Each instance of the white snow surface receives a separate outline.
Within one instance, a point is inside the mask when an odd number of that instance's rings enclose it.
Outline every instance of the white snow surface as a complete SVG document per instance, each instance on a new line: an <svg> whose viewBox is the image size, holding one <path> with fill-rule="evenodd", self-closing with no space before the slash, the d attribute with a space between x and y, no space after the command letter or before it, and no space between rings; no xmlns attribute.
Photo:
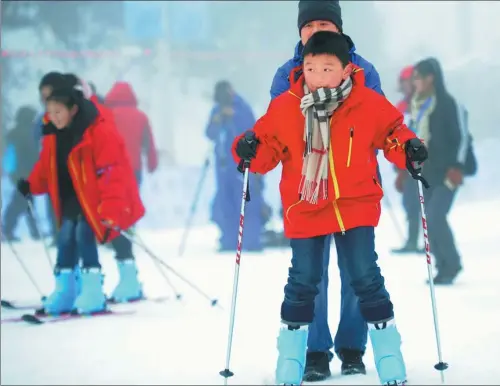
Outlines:
<svg viewBox="0 0 500 386"><path fill-rule="evenodd" d="M116 306L137 310L133 315L76 320L50 325L1 324L1 383L13 385L43 384L64 385L120 384L125 385L153 384L222 385L225 380L217 373L224 368L235 258L233 254L215 254L217 230L210 226L193 229L185 256L181 258L175 257L182 230L138 232L152 250L211 296L218 298L224 309L213 308L208 301L170 274L173 281L183 295L182 301L177 301L147 255L136 248L138 263L147 294L154 296L169 294L172 300L159 304L145 302ZM500 212L500 199L460 204L454 208L450 217L463 259L464 270L454 286L436 289L444 360L451 366L444 374L449 385L498 384L500 377L500 288L499 281L500 259L496 218ZM267 250L264 254L244 253L242 257L236 320L230 369L236 374L229 381L229 385L262 384L272 378L277 355L276 338L279 326L279 312L289 264L290 251L285 250ZM377 230L377 249L384 275L395 306L397 322L403 338L403 347L410 385L440 385L440 373L433 368L437 357L429 290L426 284L427 268L424 255L395 256L390 254L390 249L401 244L386 209ZM37 294L6 245L2 243L1 276L1 294L3 299L33 301ZM16 247L47 294L52 290L53 282L41 243L25 242ZM335 359L330 363L334 376L321 384L338 385L342 384L371 385L378 384L370 347L365 358L368 370L367 376L339 377L339 360ZM339 315L339 284L337 267L333 262L330 269L330 325L334 334ZM101 252L106 290L110 291L116 283L117 272L112 253L104 247ZM22 312L2 309L2 319Z"/></svg>

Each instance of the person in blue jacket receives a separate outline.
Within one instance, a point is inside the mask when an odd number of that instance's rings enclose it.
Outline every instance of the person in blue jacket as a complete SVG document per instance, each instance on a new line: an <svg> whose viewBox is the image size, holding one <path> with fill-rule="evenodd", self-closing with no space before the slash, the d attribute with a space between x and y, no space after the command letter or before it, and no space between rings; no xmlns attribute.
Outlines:
<svg viewBox="0 0 500 386"><path fill-rule="evenodd" d="M315 319L309 327L308 350L305 373L303 380L309 382L320 381L327 378L331 375L329 364L334 354L330 351L333 347L337 355L342 362L341 371L343 375L367 373L362 358L366 349L367 337L367 326L360 312L358 301L350 284L350 279L345 268L340 263L344 259L338 259L341 282L341 303L340 320L334 342L332 338L328 323L328 271L330 256L331 235L325 239L326 245L323 264L324 268L323 279L319 286L319 293L315 300ZM351 38L343 33L342 26L341 9L338 1L326 0L321 1L307 0L300 0L298 6L298 27L300 35L300 39L295 48L294 57L278 68L274 77L270 91L272 100L290 88L289 75L294 68L302 65L302 51L305 44L315 32L323 30L331 31L343 34L350 47L351 62L364 69L365 85L383 95L379 74L373 65L355 52L356 48ZM337 248L337 257L342 253Z"/></svg>
<svg viewBox="0 0 500 386"><path fill-rule="evenodd" d="M219 251L235 251L237 243L239 224L239 216L241 205L243 181L242 175L234 166L231 151L231 144L233 139L255 125L255 119L250 107L239 95L235 93L230 83L226 81L219 81L215 87L214 99L215 105L212 109L206 131L206 135L214 144L214 161L216 180L216 193L212 203L212 210L211 219L219 228L221 233ZM251 196L245 215L245 235L243 245L243 249L251 251L262 251L261 237L265 223L262 213L265 208L263 196L263 188L262 177L251 174L249 182Z"/></svg>

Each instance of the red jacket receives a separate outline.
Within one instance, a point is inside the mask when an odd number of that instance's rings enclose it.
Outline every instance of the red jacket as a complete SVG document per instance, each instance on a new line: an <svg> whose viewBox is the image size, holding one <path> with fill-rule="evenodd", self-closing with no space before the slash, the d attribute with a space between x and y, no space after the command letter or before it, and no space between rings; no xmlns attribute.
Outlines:
<svg viewBox="0 0 500 386"><path fill-rule="evenodd" d="M147 167L149 172L153 172L157 168L158 164L157 153L151 128L146 114L137 108L137 99L130 85L125 82L116 82L105 97L105 104L112 111L116 125L123 137L131 160L133 169L137 172L142 170L142 153L145 148L147 152Z"/></svg>
<svg viewBox="0 0 500 386"><path fill-rule="evenodd" d="M289 238L306 238L338 232L361 226L377 226L381 212L380 203L383 191L377 179L377 162L375 149L383 149L387 159L404 169L406 160L403 143L416 136L402 123L403 117L394 106L382 96L364 86L364 75L362 69L356 68L353 77L354 84L350 95L334 113L330 121L331 135L329 158L328 198L319 200L318 204L312 204L299 199L299 189L305 145L303 138L305 120L300 108L300 102L303 95L303 75L296 82L291 84L290 90L274 99L263 117L258 120L253 129L260 143L257 149L256 158L251 161L250 171L262 174L269 172L281 162L283 167L280 188L281 197L284 210L284 225L285 235ZM233 145L233 154L237 162L239 161L235 149L237 138ZM289 77L295 80L295 69Z"/></svg>
<svg viewBox="0 0 500 386"><path fill-rule="evenodd" d="M107 120L99 111L91 125L86 128L79 141L71 151L68 158L68 169L79 201L86 219L100 242L110 241L120 233L113 231L109 233L107 228L102 224L102 220L108 220L115 224L121 229L127 229L138 221L144 215L145 210L139 195L139 189L127 155L123 140L112 122ZM55 128L49 124L44 127L44 136L42 140L42 148L39 158L28 179L31 193L36 195L48 193L50 197L59 225L61 221L61 212L58 185Z"/></svg>

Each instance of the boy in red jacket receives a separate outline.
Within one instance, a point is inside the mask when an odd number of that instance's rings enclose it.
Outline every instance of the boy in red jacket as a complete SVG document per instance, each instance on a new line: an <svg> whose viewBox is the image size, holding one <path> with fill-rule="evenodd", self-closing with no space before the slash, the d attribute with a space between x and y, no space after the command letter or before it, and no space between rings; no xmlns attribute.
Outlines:
<svg viewBox="0 0 500 386"><path fill-rule="evenodd" d="M124 143L113 122L107 119L92 102L84 98L82 92L73 88L65 87L53 90L47 100L46 107L50 121L44 127L41 154L28 179L21 179L18 183L18 190L28 199L33 195L48 193L57 218L59 229L57 241L57 259L55 273L55 291L42 303L47 313L58 314L75 310L81 313L101 312L106 306L106 299L102 288L103 282L95 239L102 243L112 240L120 235L114 228L126 230L136 223L144 214L144 208L140 198L137 184L126 151ZM79 291L76 267L80 258L82 263L81 286Z"/></svg>
<svg viewBox="0 0 500 386"><path fill-rule="evenodd" d="M405 384L406 371L400 347L402 340L395 326L393 307L377 262L374 239L374 229L380 218L380 203L383 192L377 179L375 149L382 149L387 159L401 168L407 167L412 173L416 173L414 166L428 158L426 148L404 124L402 115L382 96L364 86L363 71L350 63L348 46L341 35L327 31L320 31L313 35L304 47L303 75L297 76L298 67L290 75L291 89L272 101L267 112L255 125L252 131L236 139L233 148L236 161L251 160L249 171L262 174L269 172L281 162L283 166L280 189L284 213L284 229L292 249L291 266L281 309L282 326L278 339L279 354L276 371L276 384L301 385L306 358L308 327L314 317L314 301L322 274L322 260L325 236L333 233L337 247L342 249L352 286L359 299L361 311L368 324L375 362L381 384Z"/></svg>

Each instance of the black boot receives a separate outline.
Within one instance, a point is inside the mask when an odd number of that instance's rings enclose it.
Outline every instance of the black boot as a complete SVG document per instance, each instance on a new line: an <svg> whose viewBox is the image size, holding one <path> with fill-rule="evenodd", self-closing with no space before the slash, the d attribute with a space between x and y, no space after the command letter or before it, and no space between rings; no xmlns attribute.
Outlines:
<svg viewBox="0 0 500 386"><path fill-rule="evenodd" d="M394 249L392 249L392 253L396 254L400 254L421 253L425 253L425 250L422 248L418 248L416 244L416 243L407 242L402 248Z"/></svg>
<svg viewBox="0 0 500 386"><path fill-rule="evenodd" d="M352 349L340 349L338 353L338 358L342 361L341 370L341 374L343 375L366 374L366 369L362 359L364 352L358 350Z"/></svg>
<svg viewBox="0 0 500 386"><path fill-rule="evenodd" d="M305 370L304 374L303 381L308 382L315 382L322 381L330 377L331 373L329 365L329 354L326 352L311 352L307 353Z"/></svg>
<svg viewBox="0 0 500 386"><path fill-rule="evenodd" d="M433 281L434 285L451 285L455 282L454 281L462 269L463 268L459 267L451 270L450 269L446 270L439 270L437 274L434 278ZM427 279L427 284L429 284L428 280Z"/></svg>

